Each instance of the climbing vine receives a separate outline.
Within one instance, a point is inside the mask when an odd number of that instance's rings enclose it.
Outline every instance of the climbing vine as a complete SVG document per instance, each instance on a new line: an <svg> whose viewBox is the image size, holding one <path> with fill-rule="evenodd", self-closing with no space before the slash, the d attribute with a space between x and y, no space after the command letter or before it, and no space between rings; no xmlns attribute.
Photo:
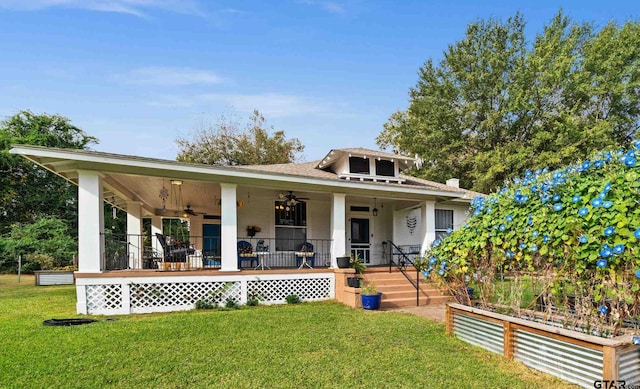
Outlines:
<svg viewBox="0 0 640 389"><path fill-rule="evenodd" d="M619 328L637 316L640 286L640 166L637 161L640 145L640 139L631 148L598 152L590 160L555 171L544 169L526 172L524 177L514 179L497 192L472 201L468 223L442 240L435 240L424 262L424 273L452 289L460 302L472 302L460 289L472 285L479 304L498 306L519 313L523 310L536 309L564 317L565 322L596 323L602 328L608 325ZM527 301L527 293L533 297Z"/></svg>

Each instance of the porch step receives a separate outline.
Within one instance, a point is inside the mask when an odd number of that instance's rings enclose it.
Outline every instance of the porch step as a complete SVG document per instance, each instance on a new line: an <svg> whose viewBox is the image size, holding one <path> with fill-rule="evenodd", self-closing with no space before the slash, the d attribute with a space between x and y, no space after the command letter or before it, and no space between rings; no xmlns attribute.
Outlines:
<svg viewBox="0 0 640 389"><path fill-rule="evenodd" d="M375 283L377 290L383 293L381 305L381 308L391 308L411 306L416 306L416 291L414 287L400 271L393 269L390 273L388 268L376 268L372 269L368 268L364 274L365 284ZM451 297L445 294L432 284L424 282L422 275L418 275L420 294L419 301L421 305L440 304L451 301ZM411 271L407 273L414 281L416 273Z"/></svg>

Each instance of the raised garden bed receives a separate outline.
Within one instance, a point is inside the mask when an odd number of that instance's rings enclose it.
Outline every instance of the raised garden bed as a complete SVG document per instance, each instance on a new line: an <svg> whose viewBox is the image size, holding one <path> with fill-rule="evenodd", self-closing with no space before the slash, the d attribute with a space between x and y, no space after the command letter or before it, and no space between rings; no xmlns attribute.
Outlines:
<svg viewBox="0 0 640 389"><path fill-rule="evenodd" d="M547 324L536 322L459 304L449 303L446 309L446 332L474 345L504 356L509 359L515 359L532 368L555 376L572 383L587 387L594 387L595 381L610 380L624 380L627 386L640 384L640 347L631 344L631 334L625 334L604 338Z"/></svg>

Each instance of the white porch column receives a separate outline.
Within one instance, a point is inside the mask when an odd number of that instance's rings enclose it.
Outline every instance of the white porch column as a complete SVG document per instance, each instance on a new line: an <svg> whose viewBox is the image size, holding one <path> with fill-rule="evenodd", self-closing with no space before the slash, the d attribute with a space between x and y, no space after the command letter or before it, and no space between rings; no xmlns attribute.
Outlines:
<svg viewBox="0 0 640 389"><path fill-rule="evenodd" d="M98 172L79 170L78 173L78 272L85 273L99 273L102 269L104 246L104 212L103 191L101 179Z"/></svg>
<svg viewBox="0 0 640 389"><path fill-rule="evenodd" d="M346 245L346 194L342 193L334 193L332 200L331 229L332 239L331 262L331 268L337 268L337 257L342 256L347 252Z"/></svg>
<svg viewBox="0 0 640 389"><path fill-rule="evenodd" d="M435 224L435 201L429 200L424 202L421 206L422 238L421 253L423 254L430 248L432 243L436 239Z"/></svg>
<svg viewBox="0 0 640 389"><path fill-rule="evenodd" d="M156 236L156 232L157 233L163 234L162 225L162 216L151 216L151 237L152 247L156 253L158 253L162 258L163 254L163 248Z"/></svg>
<svg viewBox="0 0 640 389"><path fill-rule="evenodd" d="M142 269L143 244L142 233L142 207L140 202L128 201L127 204L127 237L129 261L129 267L132 269Z"/></svg>
<svg viewBox="0 0 640 389"><path fill-rule="evenodd" d="M221 193L221 271L238 271L237 250L237 215L236 196L237 184L232 184L220 183Z"/></svg>

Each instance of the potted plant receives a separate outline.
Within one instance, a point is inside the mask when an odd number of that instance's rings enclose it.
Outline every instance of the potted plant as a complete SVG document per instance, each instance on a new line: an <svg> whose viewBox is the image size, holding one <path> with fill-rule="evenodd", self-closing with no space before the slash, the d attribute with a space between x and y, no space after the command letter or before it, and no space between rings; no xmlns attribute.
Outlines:
<svg viewBox="0 0 640 389"><path fill-rule="evenodd" d="M378 292L376 287L374 283L370 282L368 286L362 285L361 295L362 303L362 308L369 310L376 310L380 308L380 304L381 300L382 292Z"/></svg>
<svg viewBox="0 0 640 389"><path fill-rule="evenodd" d="M363 262L359 257L354 257L353 254L350 258L350 267L355 269L357 275L352 277L347 277L347 283L349 287L360 287L361 278L357 274L361 276L366 268Z"/></svg>
<svg viewBox="0 0 640 389"><path fill-rule="evenodd" d="M338 268L349 268L350 266L350 260L351 258L349 254L344 254L344 256L336 258L337 262Z"/></svg>
<svg viewBox="0 0 640 389"><path fill-rule="evenodd" d="M249 237L253 237L257 234L256 233L261 231L261 228L258 226L254 225L250 225L246 227L247 234Z"/></svg>

